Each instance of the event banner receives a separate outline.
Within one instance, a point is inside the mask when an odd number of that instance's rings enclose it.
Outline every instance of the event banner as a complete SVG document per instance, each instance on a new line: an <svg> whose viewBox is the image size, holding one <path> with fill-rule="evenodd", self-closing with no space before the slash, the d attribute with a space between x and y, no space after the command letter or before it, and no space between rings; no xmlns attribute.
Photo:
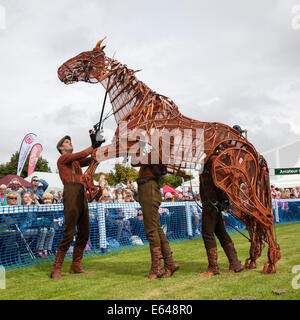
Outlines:
<svg viewBox="0 0 300 320"><path fill-rule="evenodd" d="M33 133L28 133L24 138L21 145L19 153L19 157L17 171L17 175L19 175L20 176L24 166L25 162L30 151L32 147L37 136L37 135Z"/></svg>
<svg viewBox="0 0 300 320"><path fill-rule="evenodd" d="M38 160L43 149L42 145L38 143L33 146L30 153L28 165L28 174L26 175L30 176L33 173Z"/></svg>

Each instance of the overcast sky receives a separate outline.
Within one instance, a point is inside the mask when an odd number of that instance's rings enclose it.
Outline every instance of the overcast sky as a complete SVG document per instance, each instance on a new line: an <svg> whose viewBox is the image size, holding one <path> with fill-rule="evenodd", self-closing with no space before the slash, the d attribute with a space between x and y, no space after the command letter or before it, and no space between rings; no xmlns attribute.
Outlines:
<svg viewBox="0 0 300 320"><path fill-rule="evenodd" d="M55 146L58 140L66 134L71 135L75 151L79 151L90 144L88 130L98 121L105 90L98 84L76 83L68 86L60 82L57 76L57 69L65 61L83 51L92 50L98 40L106 36L106 54L111 57L116 51L115 58L133 69L143 69L136 76L155 91L171 98L185 115L203 121L217 121L232 125L237 124L248 130L248 137L260 153L300 138L299 108L300 94L300 29L293 27L292 21L297 18L293 7L300 4L300 0L234 0L215 1L189 0L182 1L166 0L108 0L54 0L50 1L30 0L0 0L0 7L6 21L0 21L0 69L1 141L0 164L9 161L11 155L18 150L25 134L35 132L44 149L42 156L48 160L52 170L55 171L58 154ZM104 124L106 137L109 143L115 128L114 118ZM105 163L99 168L105 172L111 170L111 163ZM107 112L111 109L108 102Z"/></svg>

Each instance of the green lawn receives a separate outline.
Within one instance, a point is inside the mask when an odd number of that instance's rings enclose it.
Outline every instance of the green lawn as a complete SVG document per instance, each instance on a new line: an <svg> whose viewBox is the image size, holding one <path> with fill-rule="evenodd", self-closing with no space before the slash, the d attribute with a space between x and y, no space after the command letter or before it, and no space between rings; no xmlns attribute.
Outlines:
<svg viewBox="0 0 300 320"><path fill-rule="evenodd" d="M282 259L277 263L278 269L277 274L267 275L262 274L263 263L267 260L267 247L263 250L263 254L259 261L259 267L255 270L246 270L237 274L230 274L226 272L228 267L226 256L219 245L219 266L222 273L218 276L207 278L200 278L198 274L207 268L207 261L202 239L189 240L170 243L175 257L181 268L170 278L165 278L158 280L145 279L150 267L150 257L148 247L136 248L104 256L87 258L83 259L83 266L92 273L88 275L81 274L73 275L68 273L70 261L65 262L63 268L63 281L49 279L51 264L47 263L19 270L10 271L6 273L6 289L0 291L0 300L15 299L20 300L53 299L58 300L69 299L91 299L110 300L125 299L134 300L171 299L176 300L185 299L189 300L200 299L255 299L259 300L272 299L291 299L296 300L300 299L300 291L292 288L292 280L296 275L291 272L292 267L300 264L300 223L281 225L276 228L278 241L281 247ZM235 234L231 236L235 244L240 260L244 261L248 256L249 242L240 235ZM277 294L271 291L282 290Z"/></svg>

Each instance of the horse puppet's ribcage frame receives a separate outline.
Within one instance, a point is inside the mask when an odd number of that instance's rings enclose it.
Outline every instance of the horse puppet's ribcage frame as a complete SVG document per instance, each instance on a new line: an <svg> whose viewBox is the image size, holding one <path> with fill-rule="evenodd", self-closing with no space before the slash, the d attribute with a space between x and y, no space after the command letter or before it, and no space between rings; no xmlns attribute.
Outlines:
<svg viewBox="0 0 300 320"><path fill-rule="evenodd" d="M250 269L258 267L256 261L260 256L265 242L269 244L268 257L268 261L264 266L263 273L275 273L277 268L275 265L281 256L273 231L274 218L272 212L272 206L269 189L270 190L268 175L268 169L263 157L258 154L253 148L246 145L242 147L231 146L227 143L227 148L221 151L213 161L212 168L212 175L215 185L225 193L230 201L232 214L235 216L247 226L251 241L250 254L250 258L246 260L245 267Z"/></svg>

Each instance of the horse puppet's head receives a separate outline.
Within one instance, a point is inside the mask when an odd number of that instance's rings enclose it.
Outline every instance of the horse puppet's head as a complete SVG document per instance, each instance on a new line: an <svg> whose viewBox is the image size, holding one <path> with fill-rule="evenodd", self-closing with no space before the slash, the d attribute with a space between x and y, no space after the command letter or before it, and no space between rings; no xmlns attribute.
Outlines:
<svg viewBox="0 0 300 320"><path fill-rule="evenodd" d="M93 50L80 53L80 54L70 59L61 65L58 70L58 76L60 80L66 84L69 84L80 81L83 81L91 83L97 83L104 79L108 71L107 68L110 62L110 59L106 57L103 50L106 46L101 46L101 44L105 38L98 42Z"/></svg>

